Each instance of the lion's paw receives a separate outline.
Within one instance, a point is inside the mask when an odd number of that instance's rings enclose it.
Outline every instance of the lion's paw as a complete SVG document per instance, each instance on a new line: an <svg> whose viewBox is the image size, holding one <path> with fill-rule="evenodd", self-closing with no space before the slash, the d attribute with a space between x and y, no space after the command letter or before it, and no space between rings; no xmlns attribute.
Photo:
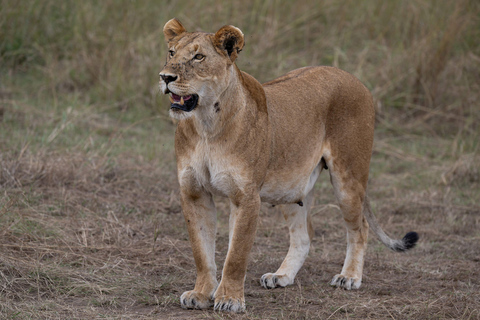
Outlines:
<svg viewBox="0 0 480 320"><path fill-rule="evenodd" d="M332 279L330 283L331 286L339 287L348 290L355 289L359 289L361 285L361 279L356 277L348 277L341 274L336 274Z"/></svg>
<svg viewBox="0 0 480 320"><path fill-rule="evenodd" d="M244 312L245 312L245 302L243 298L234 298L226 296L220 296L222 297L218 297L215 299L214 310L217 311L228 311L237 313Z"/></svg>
<svg viewBox="0 0 480 320"><path fill-rule="evenodd" d="M267 273L262 276L260 280L262 286L267 289L272 289L276 287L285 287L285 286L293 284L293 279L291 279L286 275L279 275L272 273Z"/></svg>
<svg viewBox="0 0 480 320"><path fill-rule="evenodd" d="M211 297L203 294L199 292L193 290L191 291L187 291L182 294L180 298L182 308L187 309L205 309L209 308L213 305L213 301Z"/></svg>

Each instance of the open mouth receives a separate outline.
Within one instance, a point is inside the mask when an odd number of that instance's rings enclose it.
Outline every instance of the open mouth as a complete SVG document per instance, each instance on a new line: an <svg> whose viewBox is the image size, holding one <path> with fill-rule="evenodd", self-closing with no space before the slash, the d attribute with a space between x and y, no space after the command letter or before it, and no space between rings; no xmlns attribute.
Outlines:
<svg viewBox="0 0 480 320"><path fill-rule="evenodd" d="M170 92L170 94L169 98L171 102L171 108L174 109L178 109L183 111L188 112L192 111L197 106L198 100L198 95L194 94L192 95L180 96Z"/></svg>

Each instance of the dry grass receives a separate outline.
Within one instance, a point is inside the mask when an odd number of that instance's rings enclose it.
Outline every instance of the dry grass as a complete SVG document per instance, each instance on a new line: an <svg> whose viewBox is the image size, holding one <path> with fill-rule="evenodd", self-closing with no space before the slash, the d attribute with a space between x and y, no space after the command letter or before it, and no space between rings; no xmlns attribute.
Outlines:
<svg viewBox="0 0 480 320"><path fill-rule="evenodd" d="M0 319L192 319L203 318L280 319L480 319L480 160L478 137L480 118L480 6L477 1L307 1L181 2L133 1L71 2L43 1L17 2L0 0L0 208ZM346 247L344 227L326 173L319 179L313 217L316 235L311 252L293 287L266 291L259 286L260 275L277 269L288 249L287 230L277 209L263 208L246 281L247 314L238 315L180 309L179 295L194 285L194 265L179 202L173 147L174 126L167 118L165 101L158 95L157 76L166 55L161 28L166 21L175 15L191 30L213 31L226 23L240 27L246 35L246 46L238 61L238 66L264 82L296 67L314 64L335 65L355 74L372 90L377 102L377 129L369 186L373 206L384 229L397 237L412 229L420 233L419 247L407 254L390 253L372 237L366 258L364 283L360 291L349 292L328 287L328 280L341 269ZM218 198L218 235L217 258L219 270L225 258L228 239L227 203Z"/></svg>
<svg viewBox="0 0 480 320"><path fill-rule="evenodd" d="M129 319L225 317L212 312L184 311L179 306L178 296L194 284L194 267L177 193L178 187L172 172L166 172L157 164L130 158L110 166L100 159L87 159L80 155L59 156L54 154L32 155L27 152L19 156L10 155L2 159L1 183L8 191L2 197L0 274L2 278L0 312L6 318L122 318ZM479 169L471 166L476 159L461 159L444 177L438 176L437 183L421 192L403 189L400 195L391 181L407 174L419 174L423 168L415 168L400 172L387 172L379 179L372 180L370 191L382 225L391 233L398 235L413 229L419 232L422 240L418 248L406 255L390 253L375 240L371 239L365 267L364 287L356 293L330 288L327 283L331 276L341 269L345 247L345 232L327 177L323 176L317 186L318 199L312 212L316 233L310 254L293 287L268 291L261 288L258 280L264 272L275 270L287 252L288 238L279 211L263 208L246 282L247 314L227 317L251 319L296 318L352 318L371 319L391 317L397 319L479 318L479 243L480 207L476 205L455 205L449 188L466 180L471 187L479 187ZM219 199L218 263L223 263L227 248L228 234L226 204ZM432 173L440 173L445 168L433 168ZM385 161L378 154L375 161Z"/></svg>

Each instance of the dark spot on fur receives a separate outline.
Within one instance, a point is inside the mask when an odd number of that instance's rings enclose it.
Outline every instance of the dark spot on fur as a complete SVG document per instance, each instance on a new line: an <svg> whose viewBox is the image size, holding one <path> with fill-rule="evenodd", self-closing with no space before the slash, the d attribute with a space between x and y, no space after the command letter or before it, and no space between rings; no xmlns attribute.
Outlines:
<svg viewBox="0 0 480 320"><path fill-rule="evenodd" d="M214 105L215 112L218 113L220 110L219 106L219 102L216 102Z"/></svg>

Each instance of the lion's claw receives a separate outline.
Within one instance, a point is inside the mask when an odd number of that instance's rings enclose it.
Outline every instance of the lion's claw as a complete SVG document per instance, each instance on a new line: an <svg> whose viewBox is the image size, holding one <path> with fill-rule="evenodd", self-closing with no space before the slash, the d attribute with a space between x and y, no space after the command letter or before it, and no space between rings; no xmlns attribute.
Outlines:
<svg viewBox="0 0 480 320"><path fill-rule="evenodd" d="M244 299L240 299L230 298L226 297L215 298L214 310L217 311L225 311L234 312L236 313L245 312L245 304Z"/></svg>
<svg viewBox="0 0 480 320"><path fill-rule="evenodd" d="M286 275L280 275L272 273L266 273L261 277L260 282L263 287L267 289L272 289L278 287L284 287L293 284L293 280Z"/></svg>
<svg viewBox="0 0 480 320"><path fill-rule="evenodd" d="M334 276L330 282L331 287L332 286L339 287L348 290L354 289L358 289L361 285L361 279L360 279L356 277L349 277L339 274L338 274Z"/></svg>
<svg viewBox="0 0 480 320"><path fill-rule="evenodd" d="M210 297L198 292L191 290L193 291L187 291L182 294L180 298L180 300L182 308L187 309L205 309L209 308L213 305L213 301Z"/></svg>

